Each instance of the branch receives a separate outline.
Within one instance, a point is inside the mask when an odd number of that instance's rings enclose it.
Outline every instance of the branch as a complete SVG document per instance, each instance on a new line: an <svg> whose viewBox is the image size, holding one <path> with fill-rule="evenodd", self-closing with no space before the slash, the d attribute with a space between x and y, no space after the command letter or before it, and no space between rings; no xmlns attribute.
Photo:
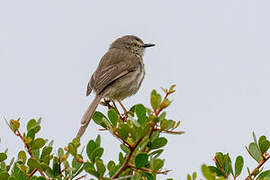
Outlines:
<svg viewBox="0 0 270 180"><path fill-rule="evenodd" d="M175 92L176 91L168 91L167 88L165 92L166 94L161 103L161 107L158 109L153 109L153 110L155 114L155 116L158 116L161 111L167 107L168 106L162 106L162 105L169 95Z"/></svg>
<svg viewBox="0 0 270 180"><path fill-rule="evenodd" d="M259 163L256 168L252 171L250 175L245 178L245 180L252 180L252 178L250 177L254 176L254 179L256 175L255 174L263 165L266 161L270 159L270 155L268 154L266 154L262 156L263 158Z"/></svg>
<svg viewBox="0 0 270 180"><path fill-rule="evenodd" d="M88 175L84 175L80 177L75 179L75 180L79 180L84 178Z"/></svg>
<svg viewBox="0 0 270 180"><path fill-rule="evenodd" d="M154 171L150 169L143 167L142 167L138 169L149 173L152 174L154 173L167 175L167 173L168 173L172 170L158 171ZM134 169L137 169L135 165L131 164L128 164L128 166Z"/></svg>
<svg viewBox="0 0 270 180"><path fill-rule="evenodd" d="M28 178L32 177L33 175L37 170L37 168L35 168L28 176Z"/></svg>
<svg viewBox="0 0 270 180"><path fill-rule="evenodd" d="M132 149L128 154L128 155L125 160L123 164L122 165L112 177L112 179L114 179L118 177L123 170L125 170L132 155L132 154L135 149Z"/></svg>
<svg viewBox="0 0 270 180"><path fill-rule="evenodd" d="M117 178L123 170L124 171L128 166L129 160L130 160L132 156L134 151L136 148L145 137L141 137L138 141L135 142L135 144L130 146L130 151L127 157L122 165L118 170L112 177L112 179ZM153 124L151 130L149 132L147 137L149 138L152 134L154 130L154 125L156 124Z"/></svg>
<svg viewBox="0 0 270 180"><path fill-rule="evenodd" d="M163 132L171 134L176 134L180 135L186 133L183 131L176 131L166 130L162 130L158 128L154 128L154 132L155 131Z"/></svg>
<svg viewBox="0 0 270 180"><path fill-rule="evenodd" d="M26 148L28 153L31 157L32 158L34 158L34 156L29 146L25 141L19 130L16 130L15 134L19 137L20 137L20 138L23 142ZM41 176L45 177L45 174L42 172L44 171L38 170L41 175ZM34 172L32 170L31 174L32 172L34 173L36 172ZM34 174L30 175L32 176Z"/></svg>

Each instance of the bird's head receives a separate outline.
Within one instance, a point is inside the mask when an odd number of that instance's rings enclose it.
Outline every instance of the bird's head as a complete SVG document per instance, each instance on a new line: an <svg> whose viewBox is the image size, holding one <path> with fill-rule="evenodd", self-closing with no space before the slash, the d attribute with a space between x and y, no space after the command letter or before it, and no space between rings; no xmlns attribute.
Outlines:
<svg viewBox="0 0 270 180"><path fill-rule="evenodd" d="M124 49L129 51L137 55L142 56L143 56L145 48L155 46L155 44L145 44L141 39L136 36L132 35L128 35L124 36L115 40L111 45L110 48L115 48Z"/></svg>

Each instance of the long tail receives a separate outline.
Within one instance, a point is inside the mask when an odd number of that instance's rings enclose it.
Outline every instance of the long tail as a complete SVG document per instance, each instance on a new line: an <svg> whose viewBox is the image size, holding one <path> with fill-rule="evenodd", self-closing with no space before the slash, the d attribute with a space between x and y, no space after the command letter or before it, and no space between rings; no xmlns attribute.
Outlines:
<svg viewBox="0 0 270 180"><path fill-rule="evenodd" d="M81 120L81 126L76 136L77 137L81 137L84 133L89 124L92 117L102 97L102 95L96 95L96 96L92 103L91 103L86 111L83 116Z"/></svg>

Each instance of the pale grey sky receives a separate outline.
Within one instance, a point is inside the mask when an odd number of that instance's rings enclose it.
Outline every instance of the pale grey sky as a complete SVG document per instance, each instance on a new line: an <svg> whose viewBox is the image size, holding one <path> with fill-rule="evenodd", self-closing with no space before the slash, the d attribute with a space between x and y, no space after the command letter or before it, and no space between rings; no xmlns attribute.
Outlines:
<svg viewBox="0 0 270 180"><path fill-rule="evenodd" d="M22 122L33 118L43 117L41 135L49 139L55 139L55 147L64 146L73 138L79 126L80 119L94 95L86 98L85 93L88 80L95 69L100 59L106 51L113 40L123 35L132 34L139 36L147 43L156 43L155 47L147 50L144 58L147 73L141 89L136 95L123 101L128 106L137 103L143 103L149 107L149 96L152 89L159 89L160 86L167 87L175 82L177 91L173 98L174 102L168 110L169 118L176 120L182 120L181 129L187 132L181 136L167 136L169 140L168 147L163 155L166 159L165 168L174 170L167 176L185 180L187 173L200 170L201 163L210 163L215 151L230 152L234 160L238 153L247 157L244 147L252 140L251 132L255 131L258 136L264 134L270 137L270 117L269 113L270 101L270 42L270 33L269 12L270 1L266 0L198 0L184 1L180 0L164 1L150 0L146 1L140 0L130 2L122 0L108 1L88 1L54 0L40 1L32 0L16 1L0 0L0 81L1 85L0 102L0 136L2 140L0 150L8 146L10 155L24 146L9 130L2 117L11 118L22 117ZM111 136L97 131L97 127L92 122L81 142L86 143L88 139L96 137L97 133L102 134L102 144L106 149L104 156L106 160L112 157L117 160L118 147L115 140ZM255 162L248 157L250 168L254 168ZM159 179L166 179L161 175ZM102 107L98 109L104 111ZM265 165L269 168L269 163Z"/></svg>

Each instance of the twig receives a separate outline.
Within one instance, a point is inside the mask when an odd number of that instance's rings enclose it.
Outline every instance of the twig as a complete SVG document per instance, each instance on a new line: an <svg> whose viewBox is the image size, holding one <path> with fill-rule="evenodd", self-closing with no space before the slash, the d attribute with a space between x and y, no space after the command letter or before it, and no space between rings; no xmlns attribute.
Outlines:
<svg viewBox="0 0 270 180"><path fill-rule="evenodd" d="M75 180L79 180L86 177L88 175L84 175L82 176L75 179Z"/></svg>
<svg viewBox="0 0 270 180"><path fill-rule="evenodd" d="M124 169L125 171L125 167L126 168L131 157L133 152L135 149L131 149L131 150L128 154L128 155L125 160L123 164L122 165L112 177L112 179L117 178Z"/></svg>
<svg viewBox="0 0 270 180"><path fill-rule="evenodd" d="M20 137L20 138L23 142L27 150L27 151L32 158L33 156L33 154L29 146L25 141L19 130L16 130L15 134L19 137Z"/></svg>
<svg viewBox="0 0 270 180"><path fill-rule="evenodd" d="M32 171L28 176L28 178L32 177L33 175L37 170L37 168L36 168L33 170Z"/></svg>
<svg viewBox="0 0 270 180"><path fill-rule="evenodd" d="M114 180L124 180L128 178L132 178L134 176L132 175L126 175L128 176L119 177L121 178L111 179Z"/></svg>
<svg viewBox="0 0 270 180"><path fill-rule="evenodd" d="M250 177L254 176L254 179L256 175L255 174L263 165L266 161L270 159L270 155L268 154L266 155L262 155L263 159L261 160L257 166L250 174L250 175L245 178L245 180L252 180L252 178Z"/></svg>
<svg viewBox="0 0 270 180"><path fill-rule="evenodd" d="M34 156L29 146L25 141L23 136L21 134L19 130L17 130L13 133L15 133L15 135L17 135L23 142L28 153L31 157L32 158L34 158ZM44 171L38 170L41 175L42 176L46 178L44 173L42 172ZM21 118L18 118L18 122L20 119Z"/></svg>
<svg viewBox="0 0 270 180"><path fill-rule="evenodd" d="M154 109L154 112L157 117L159 114L165 107L161 107L158 109ZM168 96L174 92L175 91L167 91L165 97L163 99L162 103L160 104L164 103L164 100L167 99Z"/></svg>
<svg viewBox="0 0 270 180"><path fill-rule="evenodd" d="M132 156L134 151L136 148L145 137L141 137L135 144L131 145L130 150L130 151L127 157L122 165L118 170L112 177L112 179L117 178L120 174L121 172L125 170L128 166L129 161ZM153 124L151 130L149 132L147 137L149 138L152 134L154 129L154 125L156 124Z"/></svg>
<svg viewBox="0 0 270 180"><path fill-rule="evenodd" d="M127 145L129 148L130 150L132 147L132 145L125 140L125 139L118 135L119 134L115 132L113 131L112 130L112 134L116 136L117 138L121 139L123 143Z"/></svg>
<svg viewBox="0 0 270 180"><path fill-rule="evenodd" d="M162 130L158 128L154 128L154 131L165 132L165 133L176 134L181 135L179 134L184 134L184 131L176 131L166 130Z"/></svg>
<svg viewBox="0 0 270 180"><path fill-rule="evenodd" d="M142 168L138 168L141 170L147 172L151 174L154 173L167 175L167 173L168 173L172 170L158 171L154 171L150 169L144 167L140 167ZM136 166L135 166L132 164L128 164L128 166L134 169L137 169Z"/></svg>
<svg viewBox="0 0 270 180"><path fill-rule="evenodd" d="M104 104L107 108L108 106L108 109L110 109L114 107L110 105L111 100L108 100L104 99Z"/></svg>

